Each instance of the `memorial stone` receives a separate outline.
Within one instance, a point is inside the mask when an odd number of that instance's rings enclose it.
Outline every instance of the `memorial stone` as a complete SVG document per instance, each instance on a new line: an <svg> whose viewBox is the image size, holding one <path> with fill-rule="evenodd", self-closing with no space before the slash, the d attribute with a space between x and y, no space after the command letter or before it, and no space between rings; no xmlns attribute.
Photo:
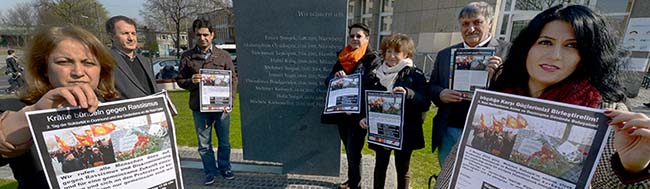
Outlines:
<svg viewBox="0 0 650 189"><path fill-rule="evenodd" d="M235 23L236 27L241 118L244 158L248 160L270 161L283 163L283 172L288 173L338 176L341 152L339 136L335 125L322 125L319 118L323 108L326 90L324 81L336 60L338 50L345 46L346 32L346 0L323 1L319 0L290 0L280 1L236 0L234 4L236 18Z"/></svg>

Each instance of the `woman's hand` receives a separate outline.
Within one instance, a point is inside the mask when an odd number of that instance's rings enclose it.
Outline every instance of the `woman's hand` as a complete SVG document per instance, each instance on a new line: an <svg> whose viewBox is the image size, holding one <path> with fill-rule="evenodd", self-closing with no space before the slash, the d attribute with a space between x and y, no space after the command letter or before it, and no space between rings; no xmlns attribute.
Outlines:
<svg viewBox="0 0 650 189"><path fill-rule="evenodd" d="M335 73L335 77L342 77L346 76L346 75L345 71L341 70Z"/></svg>
<svg viewBox="0 0 650 189"><path fill-rule="evenodd" d="M399 87L394 87L392 92L395 93L406 93L406 90L402 87L401 87L397 86Z"/></svg>
<svg viewBox="0 0 650 189"><path fill-rule="evenodd" d="M93 112L97 109L99 102L93 88L87 84L79 85L67 87L61 87L50 90L44 95L33 105L24 107L24 108L17 112L9 112L6 118L0 123L1 127L0 142L0 154L4 157L16 157L26 152L31 148L32 140L25 113L30 111L54 108L58 108L66 106L80 106L83 108L87 108L89 112Z"/></svg>
<svg viewBox="0 0 650 189"><path fill-rule="evenodd" d="M644 114L624 111L610 110L606 110L605 115L612 118L610 125L614 127L615 132L614 137L614 146L619 155L622 165L628 172L637 173L645 169L650 162L650 136L650 119Z"/></svg>
<svg viewBox="0 0 650 189"><path fill-rule="evenodd" d="M361 128L366 129L368 128L368 124L367 123L366 118L364 118L360 120L359 124Z"/></svg>
<svg viewBox="0 0 650 189"><path fill-rule="evenodd" d="M83 108L88 109L89 112L94 112L97 108L99 104L99 101L92 87L88 84L82 84L84 85L79 85L67 87L61 87L53 89L49 91L44 95L33 105L32 110L38 110L54 108L60 108L66 106L80 106Z"/></svg>

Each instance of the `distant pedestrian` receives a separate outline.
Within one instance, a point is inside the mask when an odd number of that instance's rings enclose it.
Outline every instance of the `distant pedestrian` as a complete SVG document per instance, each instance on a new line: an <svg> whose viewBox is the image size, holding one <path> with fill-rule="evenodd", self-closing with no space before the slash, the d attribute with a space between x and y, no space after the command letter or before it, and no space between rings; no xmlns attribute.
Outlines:
<svg viewBox="0 0 650 189"><path fill-rule="evenodd" d="M6 68L7 66L5 73L9 76L8 81L10 85L11 86L5 90L8 94L13 92L17 90L22 86L24 85L23 71L24 69L18 62L18 58L15 53L16 53L15 50L11 49L7 51L8 55L6 59Z"/></svg>

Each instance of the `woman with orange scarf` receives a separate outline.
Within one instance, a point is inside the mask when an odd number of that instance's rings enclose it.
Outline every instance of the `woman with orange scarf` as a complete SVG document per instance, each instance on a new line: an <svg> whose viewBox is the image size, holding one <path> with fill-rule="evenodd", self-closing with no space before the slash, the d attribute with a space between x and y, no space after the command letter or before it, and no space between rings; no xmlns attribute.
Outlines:
<svg viewBox="0 0 650 189"><path fill-rule="evenodd" d="M328 86L331 79L337 77L342 77L350 74L361 73L362 77L362 82L366 81L367 75L381 63L376 52L369 47L369 37L370 31L366 25L358 23L348 27L349 31L349 38L348 45L338 53L338 60L329 75L325 81L325 86ZM361 154L365 141L366 130L359 127L358 124L362 116L358 114L331 114L326 121L337 124L340 136L346 151L348 170L348 180L341 184L339 188L360 188L361 174ZM365 85L362 83L362 92Z"/></svg>

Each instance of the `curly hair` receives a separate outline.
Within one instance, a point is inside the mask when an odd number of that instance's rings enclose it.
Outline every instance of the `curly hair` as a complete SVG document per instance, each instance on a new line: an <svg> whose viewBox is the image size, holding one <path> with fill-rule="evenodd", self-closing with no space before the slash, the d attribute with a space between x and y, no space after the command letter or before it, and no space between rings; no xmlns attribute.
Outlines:
<svg viewBox="0 0 650 189"><path fill-rule="evenodd" d="M398 52L403 52L406 56L408 58L412 58L415 54L415 46L413 41L408 35L400 33L395 33L386 38L384 38L381 42L380 46L382 57L383 58L385 58L386 52L388 49L392 49L397 51Z"/></svg>
<svg viewBox="0 0 650 189"><path fill-rule="evenodd" d="M568 77L562 81L545 89L545 91L558 86L564 82L572 82L587 79L601 94L605 101L616 102L625 100L621 84L619 83L618 76L619 50L617 46L615 37L611 35L604 17L593 11L589 8L581 5L574 5L560 4L543 11L532 19L526 28L522 30L512 43L510 50L505 61L499 68L497 77L490 88L500 91L505 89L515 87L528 89L529 74L526 70L526 61L528 53L537 40L547 23L558 20L568 22L574 30L576 38L578 51L581 58L575 71Z"/></svg>
<svg viewBox="0 0 650 189"><path fill-rule="evenodd" d="M56 47L59 43L65 40L74 40L86 46L97 59L100 64L100 80L97 88L98 94L105 99L113 99L118 97L119 95L114 86L113 70L117 64L108 50L93 34L77 26L69 25L60 27L49 27L42 30L35 34L32 39L30 44L26 50L27 54L26 59L27 64L26 68L27 76L26 80L28 84L26 88L18 94L21 100L29 104L35 103L46 93L50 90L61 86L52 86L46 75L48 67L48 58L50 54Z"/></svg>

